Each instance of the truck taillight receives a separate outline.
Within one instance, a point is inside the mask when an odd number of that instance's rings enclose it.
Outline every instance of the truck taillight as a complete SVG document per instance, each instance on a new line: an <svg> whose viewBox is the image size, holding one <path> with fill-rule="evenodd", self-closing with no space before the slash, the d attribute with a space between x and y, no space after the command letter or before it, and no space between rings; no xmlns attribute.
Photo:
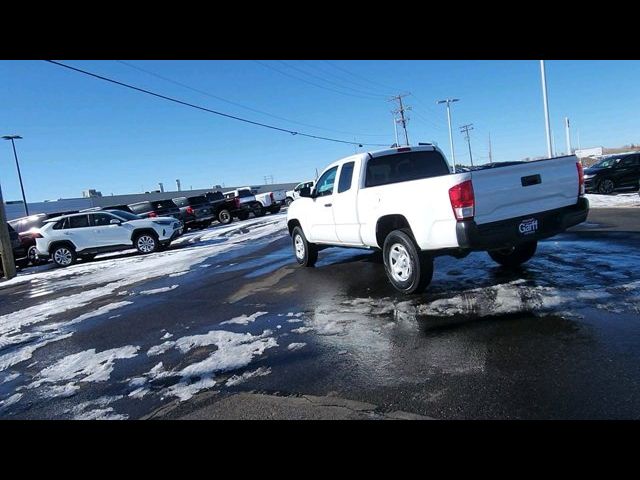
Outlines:
<svg viewBox="0 0 640 480"><path fill-rule="evenodd" d="M449 195L452 208L455 216L458 221L460 221L473 218L475 211L475 202L473 186L471 179L449 188Z"/></svg>
<svg viewBox="0 0 640 480"><path fill-rule="evenodd" d="M576 165L578 173L579 186L578 195L582 197L585 193L585 187L584 170L582 165L580 161L576 161Z"/></svg>
<svg viewBox="0 0 640 480"><path fill-rule="evenodd" d="M148 215L149 218L154 218L158 216L156 212L152 211L153 212L149 212Z"/></svg>
<svg viewBox="0 0 640 480"><path fill-rule="evenodd" d="M273 193L271 191L270 196L271 203L274 203L275 201Z"/></svg>
<svg viewBox="0 0 640 480"><path fill-rule="evenodd" d="M186 209L186 213L190 215L194 215L194 209L190 206L189 205Z"/></svg>
<svg viewBox="0 0 640 480"><path fill-rule="evenodd" d="M234 202L235 208L240 208L240 201L239 197L234 197Z"/></svg>

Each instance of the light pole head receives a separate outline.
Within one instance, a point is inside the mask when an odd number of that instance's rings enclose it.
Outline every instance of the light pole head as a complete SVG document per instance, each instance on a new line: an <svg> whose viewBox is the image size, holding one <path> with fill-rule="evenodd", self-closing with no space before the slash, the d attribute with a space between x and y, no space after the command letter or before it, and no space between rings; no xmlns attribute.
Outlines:
<svg viewBox="0 0 640 480"><path fill-rule="evenodd" d="M22 139L22 137L18 135L4 135L2 138L6 140L9 140Z"/></svg>

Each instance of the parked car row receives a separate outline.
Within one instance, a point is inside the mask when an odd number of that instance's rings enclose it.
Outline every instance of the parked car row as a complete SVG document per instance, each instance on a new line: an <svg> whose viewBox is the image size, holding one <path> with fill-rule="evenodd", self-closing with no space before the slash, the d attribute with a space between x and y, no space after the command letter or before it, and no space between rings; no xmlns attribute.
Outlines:
<svg viewBox="0 0 640 480"><path fill-rule="evenodd" d="M252 214L258 218L268 212L277 213L285 202L285 191L258 194L248 186L229 192L212 191L198 196L185 196L168 199L92 208L76 211L37 214L10 221L9 228L14 248L14 256L19 267L24 267L29 264L36 265L52 260L57 266L63 267L71 265L79 259L92 260L97 254L135 248L141 253L146 254L164 249L176 238L191 228L204 228L216 221L225 225L232 222L234 217L245 221Z"/></svg>

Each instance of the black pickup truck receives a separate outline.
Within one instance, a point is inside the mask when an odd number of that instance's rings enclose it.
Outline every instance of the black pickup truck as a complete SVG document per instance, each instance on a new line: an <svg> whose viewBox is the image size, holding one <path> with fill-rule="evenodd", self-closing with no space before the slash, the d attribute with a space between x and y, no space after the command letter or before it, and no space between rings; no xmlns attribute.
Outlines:
<svg viewBox="0 0 640 480"><path fill-rule="evenodd" d="M132 213L144 218L165 217L172 217L177 219L184 223L184 217L179 207L171 200L156 200L154 201L146 201L130 204L128 205Z"/></svg>
<svg viewBox="0 0 640 480"><path fill-rule="evenodd" d="M190 228L203 228L209 226L215 219L213 207L204 195L198 195L200 196L182 197L173 198L172 200L180 210L184 220L184 231Z"/></svg>
<svg viewBox="0 0 640 480"><path fill-rule="evenodd" d="M216 212L216 216L221 224L227 224L231 222L234 217L242 220L249 218L250 213L255 212L255 205L242 202L240 198L226 195L219 191L214 192L209 192L205 195Z"/></svg>

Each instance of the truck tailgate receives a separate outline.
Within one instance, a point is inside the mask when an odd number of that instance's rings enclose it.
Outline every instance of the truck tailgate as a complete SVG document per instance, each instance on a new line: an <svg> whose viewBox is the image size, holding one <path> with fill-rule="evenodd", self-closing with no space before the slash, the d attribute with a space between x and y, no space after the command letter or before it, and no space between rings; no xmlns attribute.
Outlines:
<svg viewBox="0 0 640 480"><path fill-rule="evenodd" d="M475 199L475 222L481 224L525 216L536 213L572 205L577 202L579 183L576 156L566 156L536 161L531 161L509 166L489 168L471 172Z"/></svg>

